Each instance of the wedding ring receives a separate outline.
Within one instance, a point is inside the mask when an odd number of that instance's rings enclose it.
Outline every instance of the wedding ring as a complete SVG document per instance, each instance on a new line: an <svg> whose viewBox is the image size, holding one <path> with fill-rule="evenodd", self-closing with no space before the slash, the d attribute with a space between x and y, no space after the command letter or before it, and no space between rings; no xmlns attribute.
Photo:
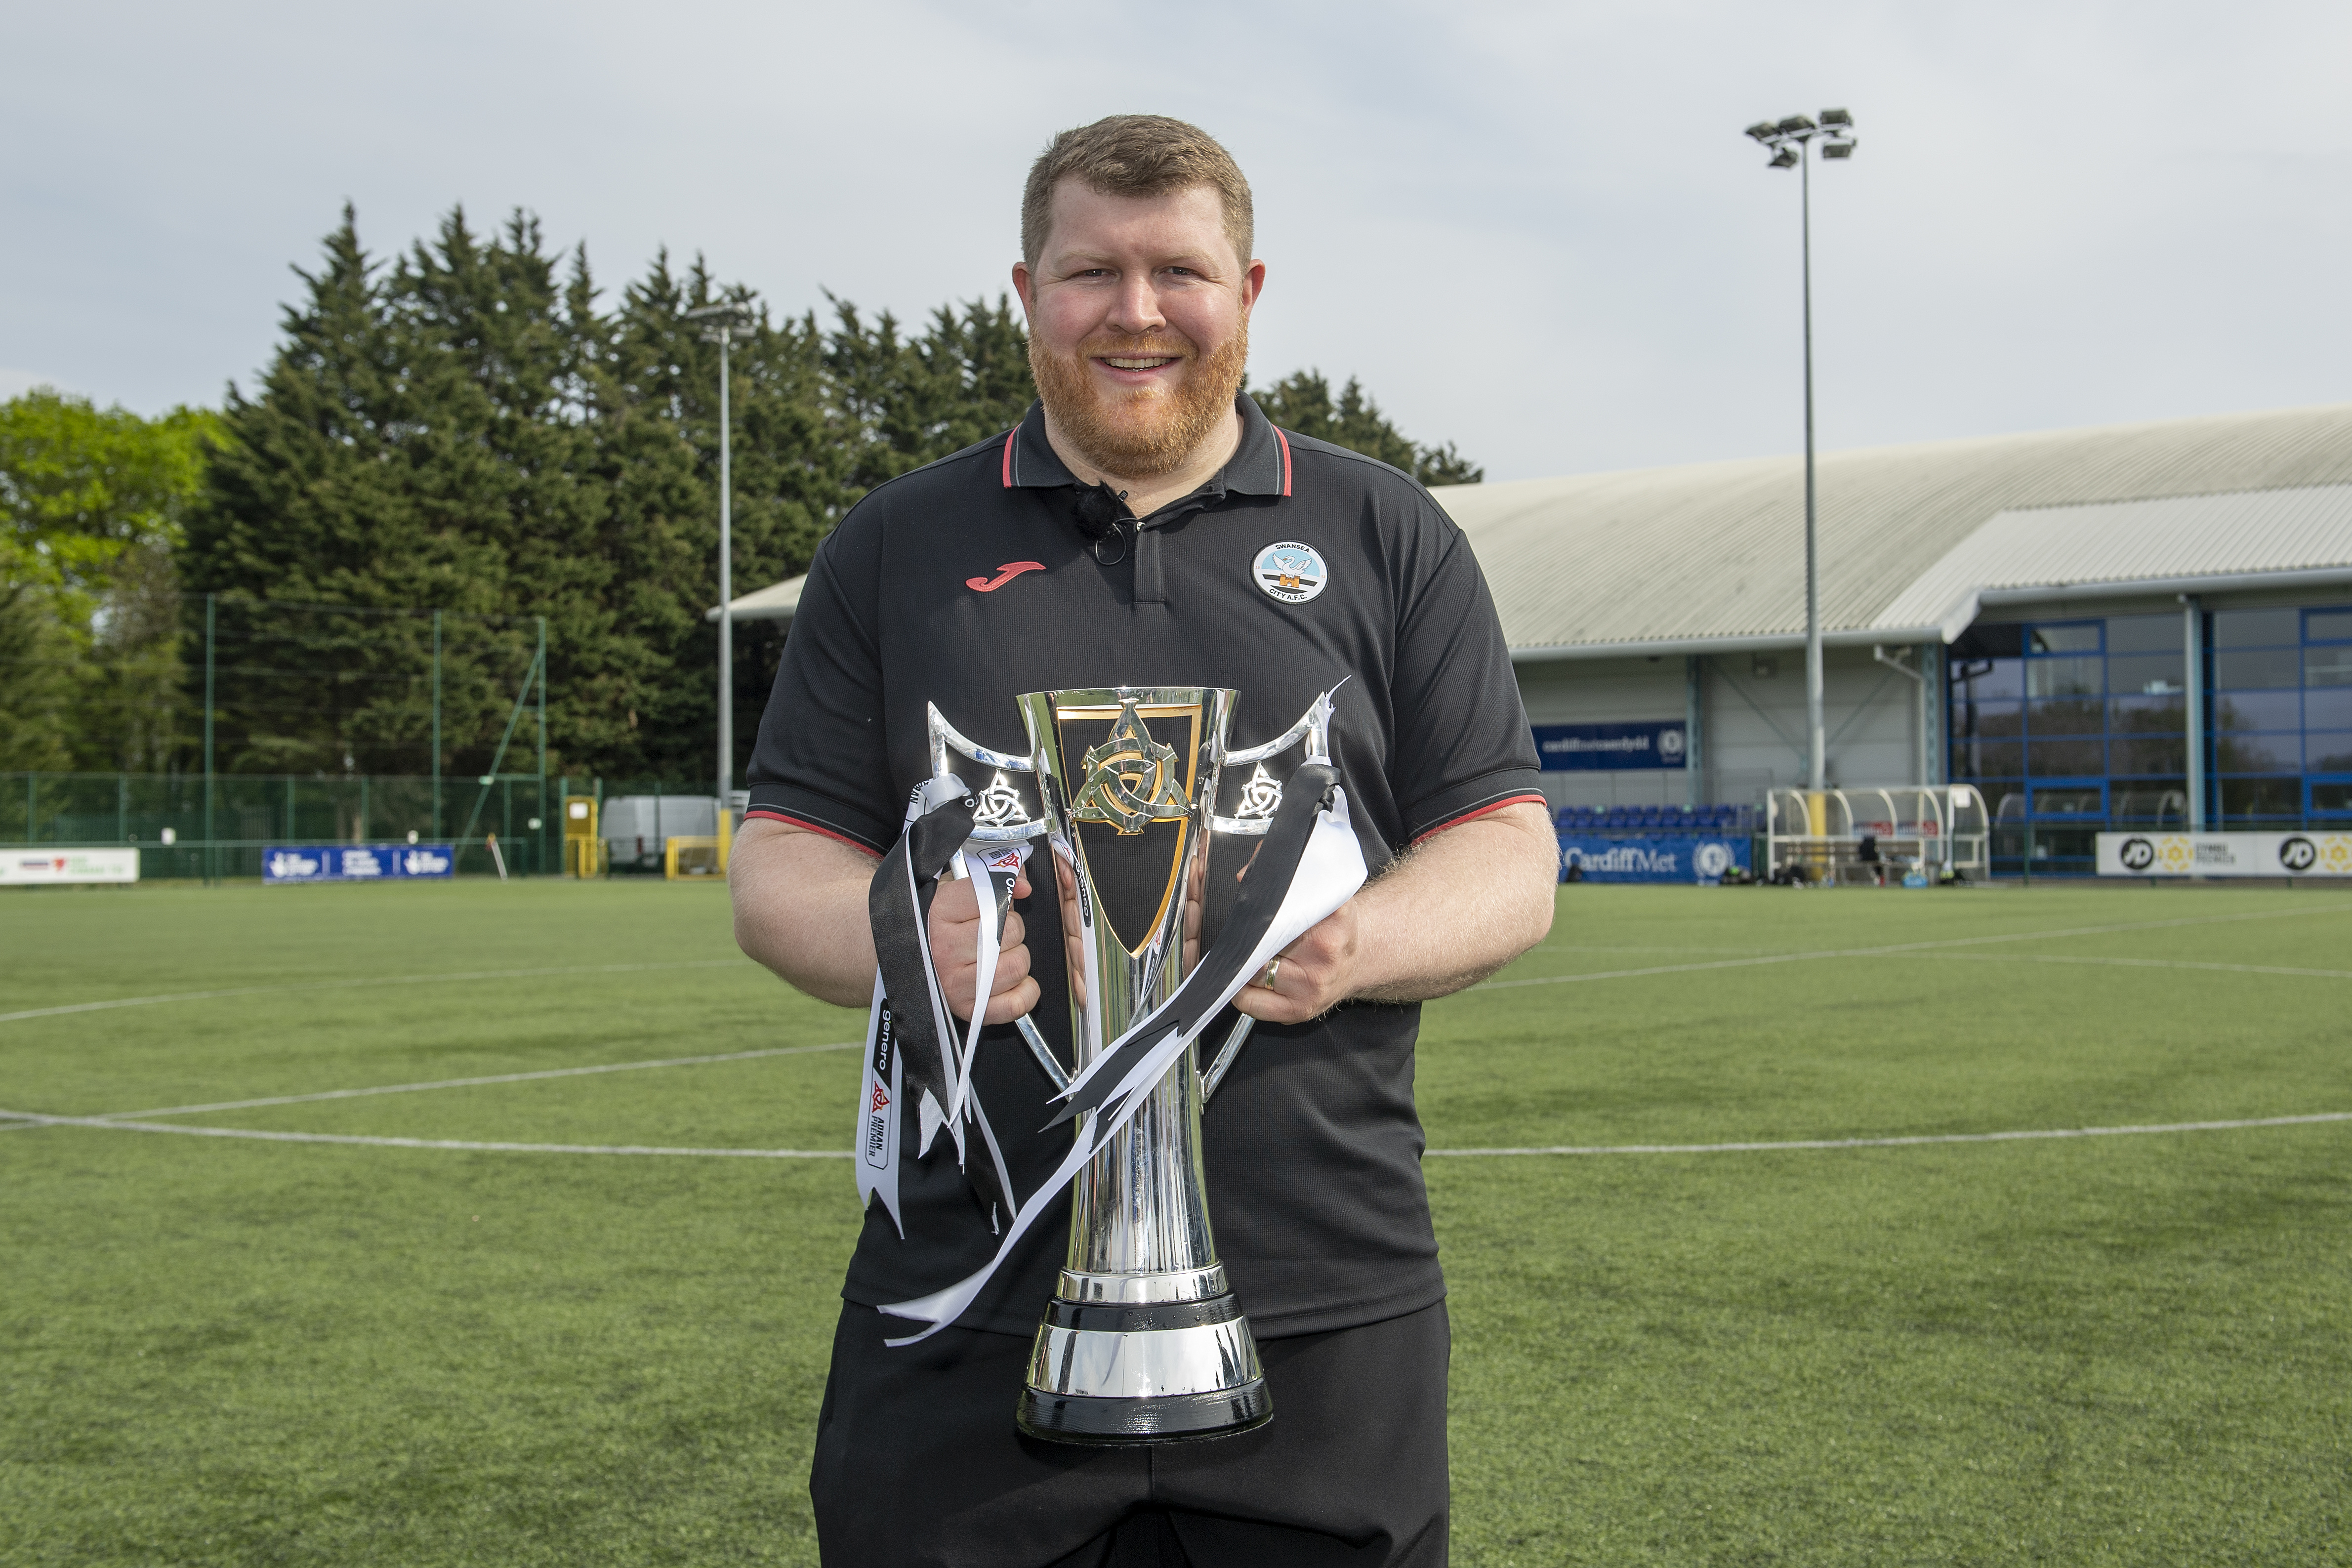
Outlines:
<svg viewBox="0 0 2352 1568"><path fill-rule="evenodd" d="M1263 987L1271 991L1277 988L1278 973L1281 958L1277 956L1269 961L1260 984Z"/></svg>

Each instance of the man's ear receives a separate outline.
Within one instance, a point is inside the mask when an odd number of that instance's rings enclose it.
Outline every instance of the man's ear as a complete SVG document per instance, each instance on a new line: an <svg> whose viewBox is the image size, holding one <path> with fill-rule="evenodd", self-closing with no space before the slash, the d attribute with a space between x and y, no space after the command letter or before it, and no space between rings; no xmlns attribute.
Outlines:
<svg viewBox="0 0 2352 1568"><path fill-rule="evenodd" d="M1015 262L1012 268L1011 278L1014 290L1023 306L1025 319L1033 315L1031 289L1032 276L1026 260Z"/></svg>
<svg viewBox="0 0 2352 1568"><path fill-rule="evenodd" d="M1262 259L1252 259L1244 269L1241 294L1241 302L1245 314L1251 310L1265 289L1266 274L1265 265Z"/></svg>

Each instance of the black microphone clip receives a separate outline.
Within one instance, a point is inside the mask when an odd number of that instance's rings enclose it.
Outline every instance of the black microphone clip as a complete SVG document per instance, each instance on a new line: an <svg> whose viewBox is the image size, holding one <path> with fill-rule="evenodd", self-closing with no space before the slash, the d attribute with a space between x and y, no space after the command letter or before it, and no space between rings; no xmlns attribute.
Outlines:
<svg viewBox="0 0 2352 1568"><path fill-rule="evenodd" d="M1108 483L1099 482L1091 488L1079 489L1074 509L1076 524L1082 535L1090 542L1100 542L1116 531L1125 509L1126 490L1112 490Z"/></svg>

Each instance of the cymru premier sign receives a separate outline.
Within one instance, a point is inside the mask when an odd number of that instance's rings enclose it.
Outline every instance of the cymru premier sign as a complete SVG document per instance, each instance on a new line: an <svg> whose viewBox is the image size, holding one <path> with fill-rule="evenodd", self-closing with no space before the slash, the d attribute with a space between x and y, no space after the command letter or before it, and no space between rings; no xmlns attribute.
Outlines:
<svg viewBox="0 0 2352 1568"><path fill-rule="evenodd" d="M1660 722L1532 725L1542 769L1549 771L1632 770L1684 769L1686 764L1686 731L1683 721Z"/></svg>
<svg viewBox="0 0 2352 1568"><path fill-rule="evenodd" d="M2096 869L2101 876L2305 877L2352 877L2352 832L2264 832L2149 833L2099 833L2096 845Z"/></svg>
<svg viewBox="0 0 2352 1568"><path fill-rule="evenodd" d="M135 883L139 879L139 850L127 847L37 850L21 849L0 851L0 885L61 885L101 883Z"/></svg>
<svg viewBox="0 0 2352 1568"><path fill-rule="evenodd" d="M405 846L327 846L270 847L262 858L264 885L452 878L455 859L450 846L436 843Z"/></svg>

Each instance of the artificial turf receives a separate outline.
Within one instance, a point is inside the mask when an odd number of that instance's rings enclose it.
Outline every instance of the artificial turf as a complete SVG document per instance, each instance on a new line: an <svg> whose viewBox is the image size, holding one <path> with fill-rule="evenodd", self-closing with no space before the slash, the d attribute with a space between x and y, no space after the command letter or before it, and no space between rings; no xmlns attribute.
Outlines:
<svg viewBox="0 0 2352 1568"><path fill-rule="evenodd" d="M1464 1563L2326 1563L2352 1561L2352 1122L2065 1140L1677 1153L1442 1155L1426 1164L1451 1289L1455 1558ZM719 1564L814 1562L803 1475L856 1201L840 1161L480 1152L245 1141L58 1126L0 1131L0 1563ZM1924 892L1612 888L1563 888L1553 937L1499 979L1427 1011L1419 1090L1433 1150L1701 1144L2137 1125L2351 1110L2352 895L2311 889L2046 888ZM721 889L700 885L466 882L456 886L12 893L0 908L0 1109L79 1116L848 1041L863 1020L797 996L732 956ZM178 1124L424 1139L738 1149L846 1147L856 1053L814 1050L695 1065L173 1115ZM174 1003L17 1016L93 1001L203 993Z"/></svg>

